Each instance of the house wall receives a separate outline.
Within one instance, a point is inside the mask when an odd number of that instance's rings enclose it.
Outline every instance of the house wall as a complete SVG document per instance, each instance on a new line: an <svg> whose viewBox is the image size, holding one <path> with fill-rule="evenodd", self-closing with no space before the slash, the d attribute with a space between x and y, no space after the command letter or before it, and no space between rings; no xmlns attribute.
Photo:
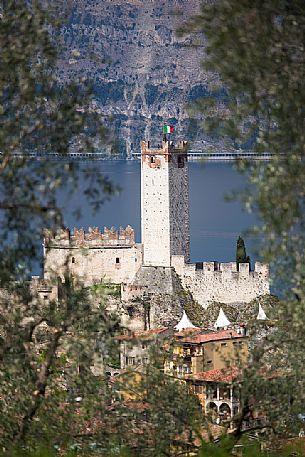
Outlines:
<svg viewBox="0 0 305 457"><path fill-rule="evenodd" d="M215 369L222 369L239 361L242 363L245 363L248 357L248 338L237 338L230 340L225 340L214 342L210 342L204 343L203 348L204 355L203 356L204 361L203 363L204 367L204 371Z"/></svg>

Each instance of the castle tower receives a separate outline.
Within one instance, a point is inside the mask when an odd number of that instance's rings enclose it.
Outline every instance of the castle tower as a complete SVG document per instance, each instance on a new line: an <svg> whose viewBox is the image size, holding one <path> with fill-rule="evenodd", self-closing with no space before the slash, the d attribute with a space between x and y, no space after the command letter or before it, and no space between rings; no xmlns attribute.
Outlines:
<svg viewBox="0 0 305 457"><path fill-rule="evenodd" d="M189 209L187 155L187 142L182 141L175 145L170 141L162 141L162 148L150 148L149 143L141 141L141 210L142 242L144 246L143 259L144 266L156 266L171 267L171 255L184 255L185 261L189 261Z"/></svg>

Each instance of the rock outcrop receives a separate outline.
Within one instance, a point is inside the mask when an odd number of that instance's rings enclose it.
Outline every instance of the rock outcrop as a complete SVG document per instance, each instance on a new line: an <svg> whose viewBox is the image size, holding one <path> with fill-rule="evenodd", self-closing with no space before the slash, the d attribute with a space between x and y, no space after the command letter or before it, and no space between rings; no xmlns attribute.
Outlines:
<svg viewBox="0 0 305 457"><path fill-rule="evenodd" d="M132 152L139 152L139 143L142 138L160 141L161 125L171 123L182 137L192 141L191 150L224 149L223 140L213 139L198 127L199 123L195 118L191 119L186 107L188 103L198 98L212 95L219 99L221 104L227 96L224 90L215 90L215 84L218 80L218 76L205 73L200 66L200 61L204 55L204 38L197 35L178 37L176 31L182 22L199 11L200 0L173 0L165 2L158 0L99 0L87 2L83 0L75 0L70 8L68 21L62 29L63 52L59 62L58 73L63 80L68 80L73 77L90 77L94 84L94 96L92 107L108 120L108 124L114 129L119 151L124 155L131 157Z"/></svg>
<svg viewBox="0 0 305 457"><path fill-rule="evenodd" d="M142 297L138 297L133 300L129 299L124 306L129 315L130 319L127 325L134 330L144 330L152 328L172 327L178 323L183 315L183 311L187 305L191 307L194 302L190 293L186 292L183 288L178 276L173 268L155 267L146 267L142 266L137 273L132 283L132 286L140 286L143 292Z"/></svg>

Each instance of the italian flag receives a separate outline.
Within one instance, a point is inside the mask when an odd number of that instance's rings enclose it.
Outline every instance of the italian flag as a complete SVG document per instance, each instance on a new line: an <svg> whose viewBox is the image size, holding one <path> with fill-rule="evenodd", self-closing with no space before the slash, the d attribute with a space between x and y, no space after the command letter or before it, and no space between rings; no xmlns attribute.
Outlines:
<svg viewBox="0 0 305 457"><path fill-rule="evenodd" d="M163 129L163 133L165 134L169 134L174 132L174 130L172 126L164 126Z"/></svg>

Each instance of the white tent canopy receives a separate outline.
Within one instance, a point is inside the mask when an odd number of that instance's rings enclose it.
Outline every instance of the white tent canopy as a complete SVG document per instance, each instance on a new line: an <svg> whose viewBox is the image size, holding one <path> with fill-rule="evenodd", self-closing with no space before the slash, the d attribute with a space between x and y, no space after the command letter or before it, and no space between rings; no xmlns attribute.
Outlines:
<svg viewBox="0 0 305 457"><path fill-rule="evenodd" d="M180 321L174 328L179 331L180 331L186 328L196 328L189 319L185 311L183 311L183 315Z"/></svg>
<svg viewBox="0 0 305 457"><path fill-rule="evenodd" d="M219 314L217 319L214 325L215 328L221 328L226 327L230 325L231 325L231 323L225 314L222 308L220 308Z"/></svg>
<svg viewBox="0 0 305 457"><path fill-rule="evenodd" d="M268 319L260 303L259 305L259 309L257 317L257 320L266 320Z"/></svg>

